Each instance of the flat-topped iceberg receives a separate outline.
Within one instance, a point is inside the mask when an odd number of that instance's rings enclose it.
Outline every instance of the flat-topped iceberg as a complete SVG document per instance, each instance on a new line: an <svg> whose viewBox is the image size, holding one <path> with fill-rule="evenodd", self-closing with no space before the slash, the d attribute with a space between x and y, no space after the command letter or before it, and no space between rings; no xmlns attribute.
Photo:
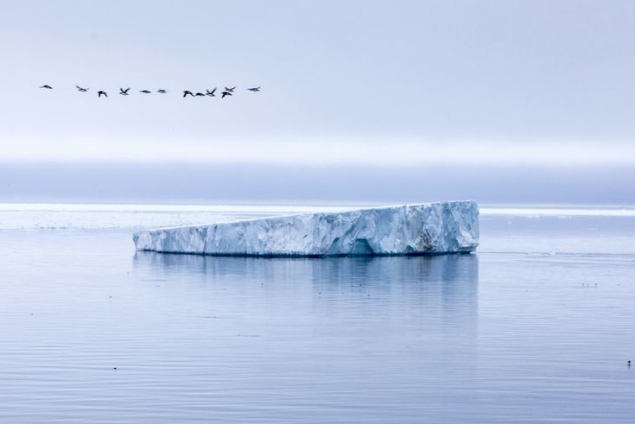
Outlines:
<svg viewBox="0 0 635 424"><path fill-rule="evenodd" d="M479 232L477 203L472 201L444 202L364 209L335 213L318 213L244 220L200 226L160 229L135 233L133 239L137 250L171 253L242 256L327 256L350 255L400 255L466 253L474 251L478 244Z"/></svg>

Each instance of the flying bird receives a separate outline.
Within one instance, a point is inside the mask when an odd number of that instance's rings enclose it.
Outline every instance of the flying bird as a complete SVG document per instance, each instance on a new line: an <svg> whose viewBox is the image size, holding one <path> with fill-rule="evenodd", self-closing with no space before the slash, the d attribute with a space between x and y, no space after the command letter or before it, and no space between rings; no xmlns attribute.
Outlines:
<svg viewBox="0 0 635 424"><path fill-rule="evenodd" d="M259 92L260 90L260 86L256 87L246 89L253 92Z"/></svg>
<svg viewBox="0 0 635 424"><path fill-rule="evenodd" d="M149 94L152 92L148 90L141 90L140 93Z"/></svg>
<svg viewBox="0 0 635 424"><path fill-rule="evenodd" d="M76 84L76 89L77 87L78 91L82 92L86 92L90 89L88 88L83 88L77 85Z"/></svg>
<svg viewBox="0 0 635 424"><path fill-rule="evenodd" d="M222 97L220 98L224 98L226 96L231 96L233 95L232 92L228 91L223 91L222 93Z"/></svg>
<svg viewBox="0 0 635 424"><path fill-rule="evenodd" d="M231 88L225 87L225 91L228 92L234 93L232 92L235 90L236 86L235 86Z"/></svg>
<svg viewBox="0 0 635 424"><path fill-rule="evenodd" d="M129 95L128 91L130 90L130 87L126 89L125 90L121 88L120 87L120 91L119 94L122 95L127 96Z"/></svg>
<svg viewBox="0 0 635 424"><path fill-rule="evenodd" d="M159 92L157 93L164 94L168 92L164 89L160 89L156 91Z"/></svg>
<svg viewBox="0 0 635 424"><path fill-rule="evenodd" d="M214 88L214 89L210 91L208 90L206 90L206 95L211 97L215 97L215 93L217 89L218 88Z"/></svg>
<svg viewBox="0 0 635 424"><path fill-rule="evenodd" d="M183 91L183 97L184 99L187 95L194 96L192 92L187 90Z"/></svg>
<svg viewBox="0 0 635 424"><path fill-rule="evenodd" d="M100 91L102 90L98 91L98 97L101 97L102 95L106 97L108 97L107 93L104 91Z"/></svg>
<svg viewBox="0 0 635 424"><path fill-rule="evenodd" d="M194 96L204 96L206 95L200 92L198 92L194 94L196 95Z"/></svg>
<svg viewBox="0 0 635 424"><path fill-rule="evenodd" d="M54 88L49 85L42 85L44 86L40 86L40 88L47 89L52 89Z"/></svg>

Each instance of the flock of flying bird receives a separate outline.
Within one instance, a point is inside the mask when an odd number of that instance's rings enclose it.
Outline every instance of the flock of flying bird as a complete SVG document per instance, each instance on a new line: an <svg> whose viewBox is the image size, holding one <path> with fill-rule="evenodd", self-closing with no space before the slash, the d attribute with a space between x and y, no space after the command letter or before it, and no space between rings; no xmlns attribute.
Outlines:
<svg viewBox="0 0 635 424"><path fill-rule="evenodd" d="M206 93L198 92L194 92L187 90L183 90L183 98L187 97L188 95L192 97L205 97L203 96L215 97L216 95L217 87L210 91L206 89ZM221 98L225 98L227 96L233 96L236 86L232 87L224 87L224 89L221 93ZM121 88L119 94L127 97L129 94L130 87L125 89ZM99 90L97 93L98 97L108 97L107 91ZM90 88L86 88L76 85L77 90L84 93L89 91ZM260 86L256 87L247 88L248 91L255 92L260 92ZM53 89L53 87L47 84L40 86L41 89ZM158 88L157 93L166 94L167 90ZM145 89L139 92L145 94L150 94L153 92Z"/></svg>

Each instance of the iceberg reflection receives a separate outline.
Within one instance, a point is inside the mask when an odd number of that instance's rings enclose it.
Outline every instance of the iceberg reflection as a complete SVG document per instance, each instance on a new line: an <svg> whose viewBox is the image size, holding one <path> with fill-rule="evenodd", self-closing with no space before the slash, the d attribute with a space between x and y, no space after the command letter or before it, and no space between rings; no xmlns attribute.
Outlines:
<svg viewBox="0 0 635 424"><path fill-rule="evenodd" d="M478 255L458 255L398 257L293 258L270 258L226 257L136 252L134 259L135 268L140 272L150 273L153 278L174 279L179 281L192 280L209 284L222 284L237 290L249 290L254 287L265 287L267 295L313 297L329 298L324 307L331 308L342 306L343 302L359 300L361 296L382 300L384 304L402 308L408 313L425 317L427 322L443 320L447 326L449 321L461 322L473 331L476 327L478 300ZM370 302L368 307L377 308L376 304ZM357 307L365 307L357 303Z"/></svg>

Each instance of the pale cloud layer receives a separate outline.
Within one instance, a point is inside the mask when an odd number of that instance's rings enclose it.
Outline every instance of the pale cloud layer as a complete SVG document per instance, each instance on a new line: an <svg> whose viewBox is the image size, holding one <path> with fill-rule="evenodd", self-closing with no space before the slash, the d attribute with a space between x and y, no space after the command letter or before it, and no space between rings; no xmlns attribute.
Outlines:
<svg viewBox="0 0 635 424"><path fill-rule="evenodd" d="M635 3L631 0L515 0L258 1L150 0L27 0L3 2L0 15L2 50L0 109L0 200L55 201L59 199L183 201L188 200L285 199L379 201L414 201L461 198L500 202L635 202L632 170L635 163ZM235 97L182 99L181 90L200 90L238 85ZM167 95L140 95L139 90L169 89ZM132 96L118 96L119 87L130 87ZM96 90L107 90L109 99L97 99ZM246 92L245 87L261 85L261 93ZM90 87L89 93L78 93L75 84ZM38 89L41 84L52 84L55 90Z"/></svg>
<svg viewBox="0 0 635 424"><path fill-rule="evenodd" d="M538 139L507 140L461 139L428 140L397 138L386 138L379 140L372 138L317 138L313 137L245 140L238 140L227 137L216 140L185 139L181 140L137 137L133 138L120 137L117 142L126 145L125 150L118 148L108 139L87 137L80 140L57 140L51 147L51 141L44 138L29 139L21 143L7 143L0 145L0 162L41 163L49 161L63 163L145 163L150 164L175 163L244 164L271 165L330 165L379 166L458 165L469 166L518 165L569 166L603 165L635 165L635 143L611 140L605 141L577 141Z"/></svg>
<svg viewBox="0 0 635 424"><path fill-rule="evenodd" d="M0 161L185 161L341 164L497 163L520 162L553 164L630 163L635 136L635 57L631 52L635 35L635 2L627 1L558 0L553 2L492 0L472 1L251 1L27 1L3 2L0 29L3 42L2 91L0 98ZM238 94L230 99L181 99L181 89L199 90L238 84ZM170 89L166 96L137 94L139 89ZM118 87L133 86L130 97L117 96ZM110 92L110 99L97 99L95 92L101 88ZM243 88L262 84L262 92L254 95ZM75 84L91 87L89 93L77 93ZM51 92L36 88L45 82L56 87Z"/></svg>

